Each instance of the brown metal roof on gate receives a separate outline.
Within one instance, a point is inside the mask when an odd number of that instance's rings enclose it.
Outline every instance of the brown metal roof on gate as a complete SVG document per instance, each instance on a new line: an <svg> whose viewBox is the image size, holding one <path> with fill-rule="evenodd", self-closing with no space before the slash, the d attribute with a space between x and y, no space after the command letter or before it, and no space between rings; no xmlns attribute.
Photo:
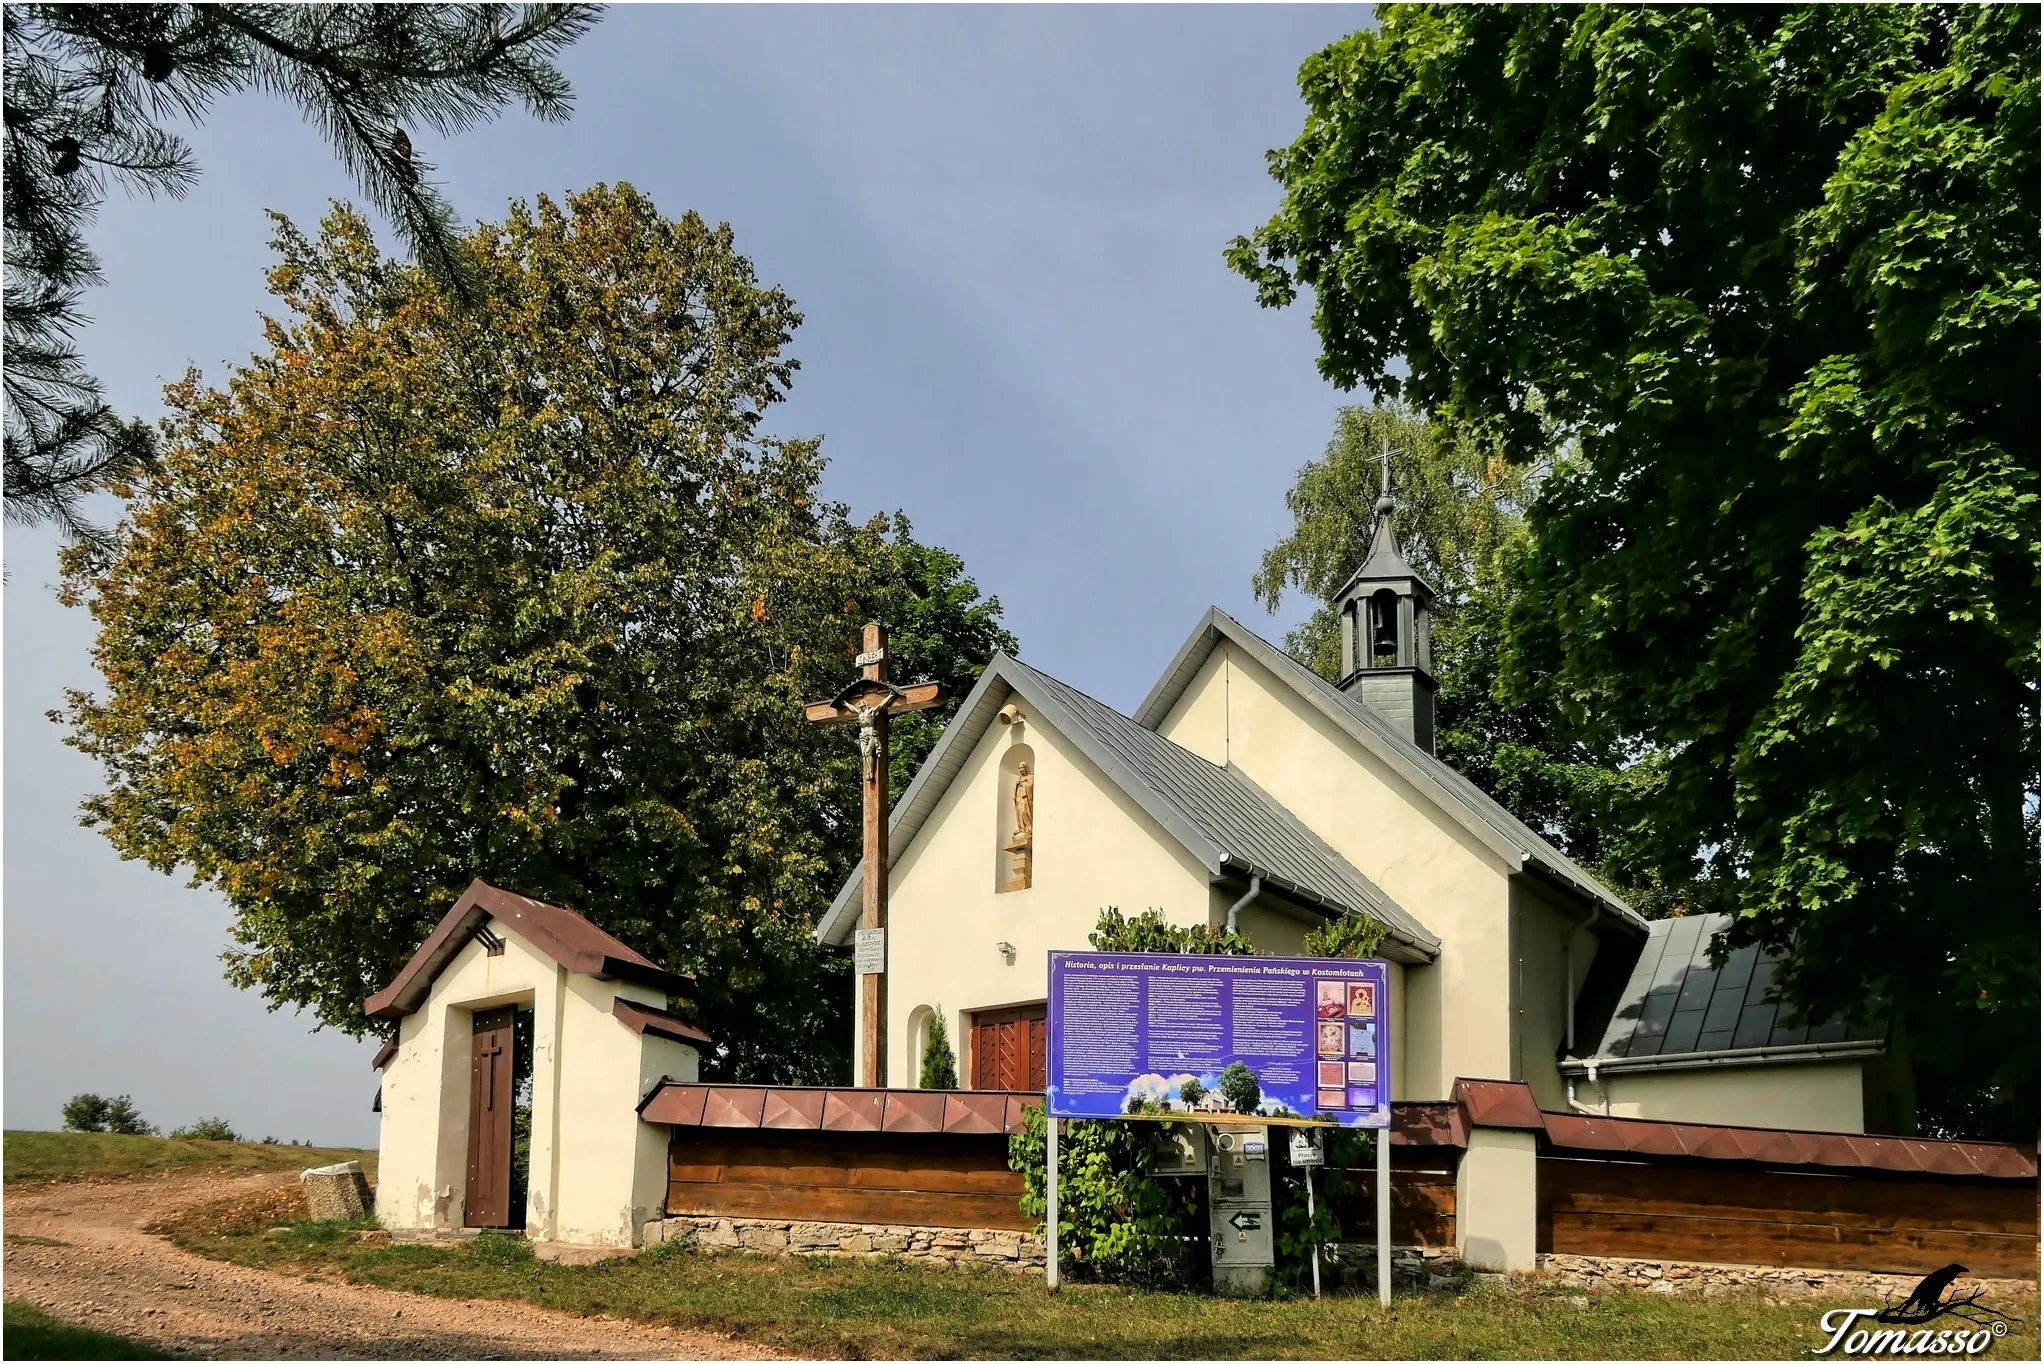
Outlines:
<svg viewBox="0 0 2044 1364"><path fill-rule="evenodd" d="M2036 1148L2007 1143L1956 1141L1773 1129L1558 1113L1541 1110L1529 1086L1519 1082L1462 1079L1455 1083L1451 1101L1393 1104L1390 1137L1393 1147L1466 1147L1471 1127L1531 1130L1550 1154L1579 1151L1653 1158L1737 1161L1780 1168L1853 1169L1977 1178L2036 1179L2039 1170ZM691 1084L664 1079L639 1105L643 1120L675 1126L952 1134L1009 1133L1021 1129L1025 1109L1043 1104L1041 1093Z"/></svg>
<svg viewBox="0 0 2044 1364"><path fill-rule="evenodd" d="M700 1046L711 1046L711 1037L668 1010L618 996L613 1001L613 1016L638 1035L650 1034Z"/></svg>
<svg viewBox="0 0 2044 1364"><path fill-rule="evenodd" d="M478 878L474 880L389 985L366 1000L365 1012L375 1018L400 1018L414 1012L424 1001L434 981L480 928L492 919L513 930L533 946L572 972L630 981L677 994L689 985L687 978L668 972L571 910L503 890Z"/></svg>
<svg viewBox="0 0 2044 1364"><path fill-rule="evenodd" d="M1454 1099L1471 1127L1536 1129L1547 1147L1558 1151L1588 1151L1644 1157L1740 1161L1779 1167L1881 1170L1896 1173L2035 1180L2039 1173L2037 1148L2010 1143L1944 1140L1665 1121L1540 1110L1529 1086L1519 1082L1461 1079L1454 1086Z"/></svg>
<svg viewBox="0 0 2044 1364"><path fill-rule="evenodd" d="M1033 1092L928 1090L685 1084L669 1080L657 1085L640 1105L640 1115L649 1122L686 1126L970 1135L1011 1133L1022 1128L1025 1108L1042 1105L1043 1095Z"/></svg>

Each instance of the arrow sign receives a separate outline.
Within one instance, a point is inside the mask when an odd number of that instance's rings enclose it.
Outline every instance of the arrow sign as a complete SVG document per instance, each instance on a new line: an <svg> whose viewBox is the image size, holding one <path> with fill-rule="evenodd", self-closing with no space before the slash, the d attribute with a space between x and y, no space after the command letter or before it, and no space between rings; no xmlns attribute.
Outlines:
<svg viewBox="0 0 2044 1364"><path fill-rule="evenodd" d="M1261 1214L1253 1211L1240 1211L1230 1217L1229 1224L1239 1231L1243 1231L1261 1229Z"/></svg>

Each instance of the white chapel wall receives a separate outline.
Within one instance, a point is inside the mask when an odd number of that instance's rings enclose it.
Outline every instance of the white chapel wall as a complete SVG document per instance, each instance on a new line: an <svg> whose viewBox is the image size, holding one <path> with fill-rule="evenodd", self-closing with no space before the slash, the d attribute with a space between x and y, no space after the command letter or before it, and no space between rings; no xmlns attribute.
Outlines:
<svg viewBox="0 0 2044 1364"><path fill-rule="evenodd" d="M563 1063L551 1074L559 1089L559 1128L549 1149L559 1155L547 1183L556 1191L551 1237L576 1245L634 1245L640 1226L661 1216L665 1205L668 1127L639 1121L636 1104L662 1075L688 1082L698 1077L695 1050L670 1039L635 1034L614 1016L614 1001L618 996L663 1009L666 996L655 988L563 972Z"/></svg>
<svg viewBox="0 0 2044 1364"><path fill-rule="evenodd" d="M1510 898L1517 980L1513 988L1517 1003L1513 1019L1515 1069L1509 1077L1529 1083L1542 1109L1567 1112L1566 1084L1557 1067L1558 1053L1567 1040L1568 1013L1576 996L1575 985L1584 980L1597 949L1597 938L1585 925L1586 911L1569 912L1552 897L1522 879L1511 883ZM1578 1048L1593 1047L1597 1039L1577 1037Z"/></svg>
<svg viewBox="0 0 2044 1364"><path fill-rule="evenodd" d="M1797 1130L1857 1133L1864 1131L1861 1060L1831 1062L1600 1074L1598 1084L1578 1083L1578 1099L1593 1109L1615 1116Z"/></svg>
<svg viewBox="0 0 2044 1364"><path fill-rule="evenodd" d="M887 1083L913 1087L921 1071L910 1018L922 1006L940 1007L952 1032L962 1087L971 1085L970 1011L1045 1000L1049 950L1084 950L1101 908L1112 904L1131 914L1158 907L1172 923L1191 925L1210 920L1210 895L1206 871L1080 753L1017 698L1023 724L990 726L892 871L890 886L887 1027ZM1027 889L997 893L991 872L997 835L999 763L1006 748L1025 741L1035 753L1033 884ZM1016 949L1012 963L996 947L1003 941Z"/></svg>
<svg viewBox="0 0 2044 1364"><path fill-rule="evenodd" d="M1222 640L1158 729L1162 735L1221 765L1235 765L1442 939L1441 957L1432 965L1407 967L1395 999L1402 1009L1404 1063L1398 1098L1415 1101L1445 1099L1456 1077L1512 1078L1513 1068L1509 892L1507 870L1475 837L1256 662Z"/></svg>

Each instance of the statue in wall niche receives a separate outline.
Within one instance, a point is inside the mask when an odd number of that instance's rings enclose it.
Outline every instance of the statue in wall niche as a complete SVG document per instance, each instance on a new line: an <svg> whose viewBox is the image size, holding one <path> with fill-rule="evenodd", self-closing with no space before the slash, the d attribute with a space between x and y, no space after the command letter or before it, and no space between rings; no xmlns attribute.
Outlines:
<svg viewBox="0 0 2044 1364"><path fill-rule="evenodd" d="M1018 756L1009 794L1012 833L1000 844L1001 860L996 890L1003 891L1027 889L1031 885L1032 863L1034 778L1030 758Z"/></svg>
<svg viewBox="0 0 2044 1364"><path fill-rule="evenodd" d="M1031 847L1033 835L1033 777L1030 764L1026 759L1017 763L1017 774L1013 790L1014 834L1009 844L1009 851L1026 851Z"/></svg>

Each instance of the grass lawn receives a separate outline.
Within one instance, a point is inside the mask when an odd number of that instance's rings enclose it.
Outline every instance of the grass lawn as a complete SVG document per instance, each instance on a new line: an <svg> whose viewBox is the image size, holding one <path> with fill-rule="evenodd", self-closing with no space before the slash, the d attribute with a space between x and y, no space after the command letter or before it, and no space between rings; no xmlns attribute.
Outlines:
<svg viewBox="0 0 2044 1364"><path fill-rule="evenodd" d="M6 1359L79 1360L161 1360L175 1357L138 1341L105 1332L69 1325L28 1301L9 1300L4 1303L4 1343L0 1348Z"/></svg>
<svg viewBox="0 0 2044 1364"><path fill-rule="evenodd" d="M373 1180L375 1152L345 1149L301 1147L243 1142L201 1141L115 1134L8 1130L4 1134L4 1174L6 1184L89 1179L116 1179L203 1168L216 1169L225 1173L255 1173L301 1169L351 1159L360 1160Z"/></svg>
<svg viewBox="0 0 2044 1364"><path fill-rule="evenodd" d="M465 1245L361 1244L354 1228L289 1221L289 1206L262 1207L246 1200L154 1228L194 1252L245 1264L455 1298L518 1298L574 1313L602 1313L724 1333L802 1354L837 1357L1208 1358L1794 1358L1823 1342L1817 1319L1835 1302L1769 1304L1757 1296L1703 1300L1655 1294L1474 1290L1401 1296L1387 1315L1372 1298L1248 1302L1095 1286L1073 1286L1051 1299L1041 1281L983 1269L940 1271L906 1263L713 1254L668 1247L580 1268L537 1262L524 1241L491 1235ZM1993 1345L1989 1357L2036 1358L2035 1296L2005 1305L2029 1322Z"/></svg>

